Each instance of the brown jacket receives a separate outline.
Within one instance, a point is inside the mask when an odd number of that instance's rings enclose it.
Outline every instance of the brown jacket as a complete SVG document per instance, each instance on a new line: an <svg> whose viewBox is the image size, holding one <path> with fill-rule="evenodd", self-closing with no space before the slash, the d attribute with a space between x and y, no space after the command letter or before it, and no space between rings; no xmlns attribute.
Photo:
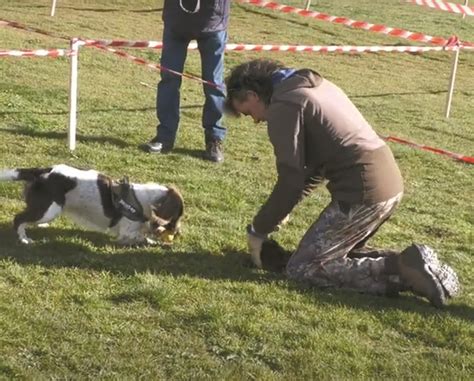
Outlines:
<svg viewBox="0 0 474 381"><path fill-rule="evenodd" d="M327 187L334 199L352 204L357 203L370 204L385 201L403 191L403 181L398 167L390 149L376 133L341 89L329 81L324 79L314 72L304 69L276 85L267 111L268 133L275 152L278 179L271 194L254 219L253 224L255 231L262 234L269 234L301 199L304 194L324 179L328 180Z"/></svg>

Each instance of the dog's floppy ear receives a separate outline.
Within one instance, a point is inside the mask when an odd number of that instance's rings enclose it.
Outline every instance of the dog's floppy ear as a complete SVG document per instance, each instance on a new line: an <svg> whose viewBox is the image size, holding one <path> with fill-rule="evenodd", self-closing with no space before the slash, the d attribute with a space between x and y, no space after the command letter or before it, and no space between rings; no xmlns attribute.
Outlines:
<svg viewBox="0 0 474 381"><path fill-rule="evenodd" d="M170 186L165 196L162 197L152 208L153 212L158 219L162 220L167 221L166 228L167 230L174 231L178 230L179 226L179 222L184 212L184 201L182 196L176 187Z"/></svg>

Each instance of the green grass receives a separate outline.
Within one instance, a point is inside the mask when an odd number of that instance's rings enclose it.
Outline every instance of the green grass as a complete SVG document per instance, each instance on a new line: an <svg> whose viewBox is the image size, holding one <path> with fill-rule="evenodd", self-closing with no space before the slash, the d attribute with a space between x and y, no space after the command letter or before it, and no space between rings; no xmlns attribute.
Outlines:
<svg viewBox="0 0 474 381"><path fill-rule="evenodd" d="M244 228L268 194L275 179L274 160L264 126L254 126L249 119L227 120L226 163L217 166L200 159L204 137L199 123L203 98L200 84L184 79L182 90L182 119L175 153L165 156L146 155L136 148L153 136L155 123L155 92L139 83L156 84L158 73L91 48L82 48L80 54L78 147L72 156L66 148L68 81L67 59L0 59L0 167L44 166L59 163L95 168L117 178L127 175L134 181L172 183L181 188L187 204L184 232L171 249L160 247L136 249L119 248L105 235L83 231L62 218L47 229L31 228L31 236L38 242L30 247L19 246L11 226L13 215L22 209L21 184L0 182L0 378L7 379L242 379L277 380L344 379L471 379L474 369L473 168L432 153L390 143L405 178L406 196L397 213L374 238L374 244L401 249L413 241L430 244L459 272L464 293L443 311L436 310L423 300L407 295L394 300L335 290L304 289L280 276L248 268ZM264 53L268 57L280 59L290 66L313 68L345 89L377 131L473 156L474 54L461 53L451 118L445 121L443 114L452 56L445 52L420 55L385 54L339 55ZM50 1L22 1L0 0L1 17L64 35L96 38L161 39L160 1L59 0L56 18L48 17ZM229 34L231 42L320 44L407 45L408 41L233 3ZM473 20L396 1L313 0L314 10L444 37L455 34L466 41L474 41ZM330 198L323 188L308 198L293 212L291 223L274 237L289 249L294 249L302 235ZM0 48L67 48L67 41L0 27ZM227 53L226 69L262 53ZM200 73L198 54L190 51L185 71ZM160 52L141 50L132 53L157 62ZM288 3L302 7L303 0Z"/></svg>

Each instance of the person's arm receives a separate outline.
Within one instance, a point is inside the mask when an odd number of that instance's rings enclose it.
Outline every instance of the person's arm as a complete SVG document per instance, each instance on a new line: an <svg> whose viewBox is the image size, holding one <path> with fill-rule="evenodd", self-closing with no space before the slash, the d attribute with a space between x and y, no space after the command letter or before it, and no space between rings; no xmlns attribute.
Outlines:
<svg viewBox="0 0 474 381"><path fill-rule="evenodd" d="M300 106L287 103L279 103L270 107L267 120L270 140L274 148L278 177L277 181L268 199L258 212L253 221L253 229L260 234L268 234L275 230L276 226L287 216L302 197L305 186L305 181L304 128L303 114Z"/></svg>

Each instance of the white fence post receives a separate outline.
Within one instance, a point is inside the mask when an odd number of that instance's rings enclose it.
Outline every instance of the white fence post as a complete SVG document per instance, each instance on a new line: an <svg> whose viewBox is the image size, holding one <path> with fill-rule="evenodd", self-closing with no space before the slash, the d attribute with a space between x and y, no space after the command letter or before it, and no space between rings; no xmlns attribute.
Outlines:
<svg viewBox="0 0 474 381"><path fill-rule="evenodd" d="M55 15L56 1L57 0L52 0L51 11L50 16L54 16Z"/></svg>
<svg viewBox="0 0 474 381"><path fill-rule="evenodd" d="M305 10L309 10L309 9L311 5L311 0L306 0Z"/></svg>
<svg viewBox="0 0 474 381"><path fill-rule="evenodd" d="M456 75L459 58L460 49L459 47L455 50L455 54L453 60L451 73L449 86L445 110L445 118L449 118L450 113L453 94ZM468 6L468 0L465 0L464 5ZM466 15L465 12L462 16L463 20L466 16Z"/></svg>
<svg viewBox="0 0 474 381"><path fill-rule="evenodd" d="M460 50L458 46L455 50L455 54L453 60L449 86L445 110L445 118L449 118L453 94L456 75Z"/></svg>
<svg viewBox="0 0 474 381"><path fill-rule="evenodd" d="M70 75L69 98L69 113L68 144L70 151L75 150L76 146L76 136L77 114L77 102L78 80L78 58L79 48L80 44L78 38L73 38L70 43L71 52L70 63Z"/></svg>

